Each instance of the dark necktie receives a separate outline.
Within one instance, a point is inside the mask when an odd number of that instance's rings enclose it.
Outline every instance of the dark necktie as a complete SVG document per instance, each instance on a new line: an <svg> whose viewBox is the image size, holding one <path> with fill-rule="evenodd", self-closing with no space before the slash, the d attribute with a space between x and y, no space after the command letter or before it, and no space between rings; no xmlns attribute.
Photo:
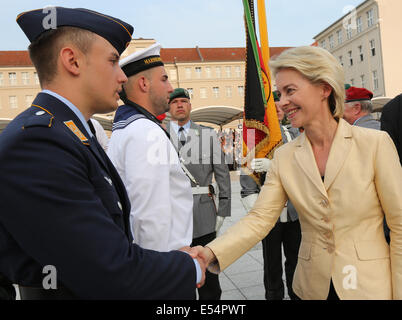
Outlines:
<svg viewBox="0 0 402 320"><path fill-rule="evenodd" d="M179 129L179 140L181 144L181 146L184 146L186 142L186 137L184 133L184 129L185 128L181 127Z"/></svg>

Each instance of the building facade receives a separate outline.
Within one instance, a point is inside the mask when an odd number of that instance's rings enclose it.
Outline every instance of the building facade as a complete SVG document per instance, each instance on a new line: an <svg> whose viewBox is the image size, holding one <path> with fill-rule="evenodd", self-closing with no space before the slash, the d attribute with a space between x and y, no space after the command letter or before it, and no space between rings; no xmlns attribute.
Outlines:
<svg viewBox="0 0 402 320"><path fill-rule="evenodd" d="M170 82L174 88L179 87L185 88L190 92L193 109L213 106L222 107L227 106L237 108L241 112L244 108L244 92L246 48L197 48L162 48L161 53ZM0 51L0 118L6 118L11 119L28 107L40 89L38 78L27 51ZM122 58L134 52L145 48L155 43L154 39L141 39L134 39L123 53ZM271 57L275 56L287 48L282 47L278 48L273 47L271 51ZM105 116L112 119L113 113Z"/></svg>
<svg viewBox="0 0 402 320"><path fill-rule="evenodd" d="M189 91L193 109L209 106L233 106L242 109L244 104L245 54L245 48L161 48L161 57L165 65L169 80L174 88L180 87L185 88ZM126 56L156 42L151 39L138 39L133 41L123 54L122 57Z"/></svg>
<svg viewBox="0 0 402 320"><path fill-rule="evenodd" d="M358 87L364 87L372 91L375 97L394 97L402 92L398 73L402 70L402 61L399 56L402 49L402 44L397 39L402 26L400 15L402 8L402 0L367 0L314 37L318 46L326 49L334 55L343 66L345 73L345 82Z"/></svg>
<svg viewBox="0 0 402 320"><path fill-rule="evenodd" d="M6 118L11 119L30 106L33 100L40 89L38 77L30 59L27 51L0 51L0 118Z"/></svg>

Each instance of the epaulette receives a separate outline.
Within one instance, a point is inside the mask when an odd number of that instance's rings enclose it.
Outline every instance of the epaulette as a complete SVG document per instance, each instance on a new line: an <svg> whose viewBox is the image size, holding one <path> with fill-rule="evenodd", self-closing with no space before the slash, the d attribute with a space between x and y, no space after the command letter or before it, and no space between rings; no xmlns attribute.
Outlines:
<svg viewBox="0 0 402 320"><path fill-rule="evenodd" d="M37 127L51 127L54 117L53 115L43 110L38 110L31 114L31 116L27 118L23 126L23 128Z"/></svg>

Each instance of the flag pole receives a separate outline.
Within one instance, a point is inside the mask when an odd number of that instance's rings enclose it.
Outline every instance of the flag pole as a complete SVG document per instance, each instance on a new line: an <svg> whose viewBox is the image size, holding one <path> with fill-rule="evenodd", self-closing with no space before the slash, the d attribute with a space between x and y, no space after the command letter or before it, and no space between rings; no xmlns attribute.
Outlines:
<svg viewBox="0 0 402 320"><path fill-rule="evenodd" d="M265 69L268 70L268 63L270 58L270 54L267 29L266 15L265 0L257 0L258 19L259 25L259 30L261 46L264 64Z"/></svg>
<svg viewBox="0 0 402 320"><path fill-rule="evenodd" d="M258 67L260 64L260 60L258 52L257 44L257 40L255 30L253 24L253 20L251 14L251 10L249 4L249 0L243 0L244 9L246 21L246 25L248 30L248 35L250 38L252 46L252 50L254 57L255 62ZM262 94L264 102L266 101L265 96L263 81L262 79L260 70L258 70L258 77L261 84Z"/></svg>

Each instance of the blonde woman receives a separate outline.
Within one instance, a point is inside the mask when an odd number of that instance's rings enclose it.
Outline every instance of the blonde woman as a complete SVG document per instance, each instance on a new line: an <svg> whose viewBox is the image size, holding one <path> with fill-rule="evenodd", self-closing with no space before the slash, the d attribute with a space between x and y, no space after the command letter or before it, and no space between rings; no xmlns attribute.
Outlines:
<svg viewBox="0 0 402 320"><path fill-rule="evenodd" d="M264 185L254 206L246 216L223 235L207 245L206 249L198 247L199 254L208 261L211 270L223 270L265 237L274 226L287 199L291 200L299 214L302 238L293 284L294 293L302 299L402 299L402 171L396 149L387 133L349 125L342 119L344 104L344 76L342 67L330 53L318 47L298 47L284 52L275 60L271 62L271 69L276 78L276 84L281 96L280 103L293 127L304 127L304 132L299 137L277 150L273 159ZM391 246L386 243L382 226L384 213L391 230Z"/></svg>

